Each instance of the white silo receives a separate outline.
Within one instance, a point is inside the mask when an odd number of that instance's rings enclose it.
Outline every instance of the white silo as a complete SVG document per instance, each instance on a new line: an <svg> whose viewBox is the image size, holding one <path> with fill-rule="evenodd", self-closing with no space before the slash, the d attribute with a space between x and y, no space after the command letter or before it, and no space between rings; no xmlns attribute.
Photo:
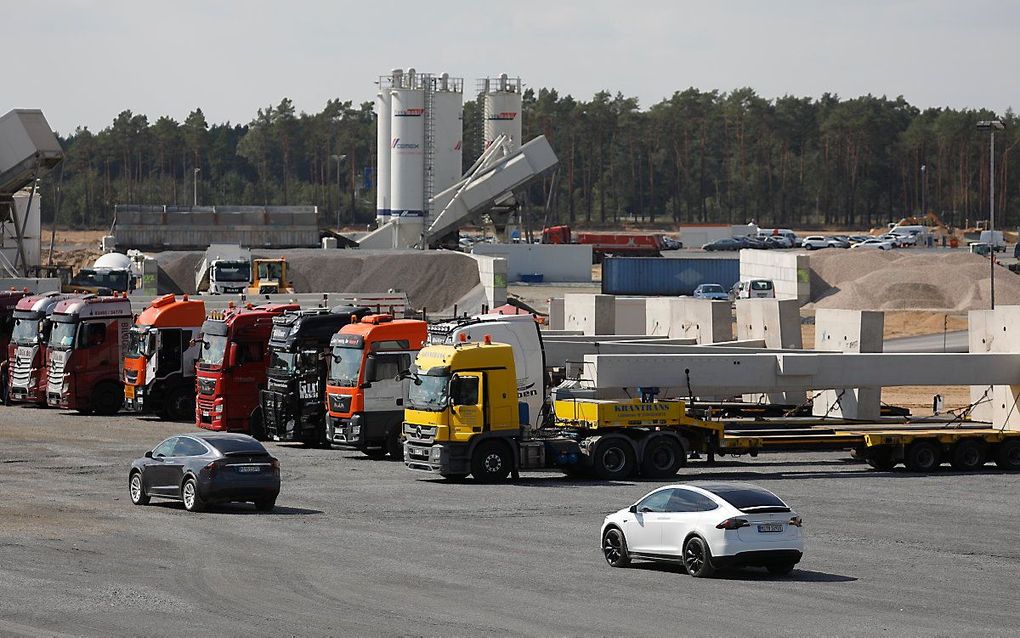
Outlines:
<svg viewBox="0 0 1020 638"><path fill-rule="evenodd" d="M410 68L399 84L395 83L391 91L390 156L390 216L422 216L424 211L423 195L425 115L424 92L415 70Z"/></svg>
<svg viewBox="0 0 1020 638"><path fill-rule="evenodd" d="M434 80L434 92L432 100L433 152L433 178L432 195L438 194L458 181L462 174L463 104L463 78L451 78L448 74L444 73Z"/></svg>
<svg viewBox="0 0 1020 638"><path fill-rule="evenodd" d="M505 73L496 78L482 79L482 86L484 113L484 140L485 148L489 147L494 139L502 134L508 136L510 149L516 149L521 145L522 127L522 84L520 78L509 78Z"/></svg>
<svg viewBox="0 0 1020 638"><path fill-rule="evenodd" d="M391 165L391 91L394 84L402 75L402 70L394 69L389 76L380 76L379 81L379 90L376 97L377 129L377 166L376 171L377 211L376 216L377 226L381 226L388 222L390 217Z"/></svg>

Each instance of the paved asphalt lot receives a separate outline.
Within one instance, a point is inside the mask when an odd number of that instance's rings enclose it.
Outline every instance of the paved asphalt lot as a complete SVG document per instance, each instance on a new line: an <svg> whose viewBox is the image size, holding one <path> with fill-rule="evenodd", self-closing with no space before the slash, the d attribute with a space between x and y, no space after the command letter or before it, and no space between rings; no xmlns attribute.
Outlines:
<svg viewBox="0 0 1020 638"><path fill-rule="evenodd" d="M778 492L803 515L809 545L805 559L789 578L771 578L762 570L734 572L713 580L691 579L677 566L644 566L619 571L606 566L599 551L597 529L605 513L628 505L659 482L585 483L550 474L528 474L513 485L452 484L346 451L271 446L282 461L284 484L276 514L256 514L251 506L233 506L209 513L189 514L176 504L133 507L127 497L127 463L166 435L190 428L125 416L102 418L24 408L0 408L0 635L427 635L918 635L1003 634L1017 632L1016 588L1020 580L1020 544L1016 543L1020 477L993 470L967 475L876 474L836 453L765 456L709 467L698 461L685 474L690 477L750 480Z"/></svg>

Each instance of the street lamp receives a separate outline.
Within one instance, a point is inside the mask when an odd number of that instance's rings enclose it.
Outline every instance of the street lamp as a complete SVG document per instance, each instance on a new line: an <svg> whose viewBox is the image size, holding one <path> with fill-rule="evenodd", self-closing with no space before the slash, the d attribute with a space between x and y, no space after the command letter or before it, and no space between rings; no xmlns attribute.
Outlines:
<svg viewBox="0 0 1020 638"><path fill-rule="evenodd" d="M994 256L996 243L994 231L995 187L995 131L1004 129L1003 123L998 120L984 120L977 123L978 130L987 130L990 134L990 177L989 237L991 246L989 251L990 265L990 305L993 310L995 306L994 269L995 260Z"/></svg>
<svg viewBox="0 0 1020 638"><path fill-rule="evenodd" d="M201 171L201 168L194 168L193 171L194 178L193 179L193 208L197 206L197 181L198 175Z"/></svg>
<svg viewBox="0 0 1020 638"><path fill-rule="evenodd" d="M336 175L338 196L337 197L337 207L336 214L337 218L336 225L338 231L340 227L340 214L342 197L340 177L340 169L342 161L347 157L345 154L341 155L334 154L329 157L336 162Z"/></svg>

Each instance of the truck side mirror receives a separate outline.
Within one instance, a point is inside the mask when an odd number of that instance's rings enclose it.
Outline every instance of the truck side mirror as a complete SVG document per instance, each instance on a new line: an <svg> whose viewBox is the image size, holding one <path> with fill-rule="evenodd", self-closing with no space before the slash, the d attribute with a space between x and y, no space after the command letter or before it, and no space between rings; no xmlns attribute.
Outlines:
<svg viewBox="0 0 1020 638"><path fill-rule="evenodd" d="M368 382L375 380L376 366L376 360L375 356L370 355L367 359L365 365L365 381Z"/></svg>
<svg viewBox="0 0 1020 638"><path fill-rule="evenodd" d="M238 353L238 345L235 343L230 343L228 347L227 354L227 367L234 367L237 365Z"/></svg>

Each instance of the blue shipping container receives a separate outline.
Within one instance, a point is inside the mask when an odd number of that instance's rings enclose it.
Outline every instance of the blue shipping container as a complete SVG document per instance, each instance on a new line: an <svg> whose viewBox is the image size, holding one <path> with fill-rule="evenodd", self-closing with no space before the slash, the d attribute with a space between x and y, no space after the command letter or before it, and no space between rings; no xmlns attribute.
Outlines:
<svg viewBox="0 0 1020 638"><path fill-rule="evenodd" d="M740 278L739 258L673 258L607 257L603 262L601 290L603 294L650 296L670 296L691 295L696 287L703 283L716 283L729 290Z"/></svg>

